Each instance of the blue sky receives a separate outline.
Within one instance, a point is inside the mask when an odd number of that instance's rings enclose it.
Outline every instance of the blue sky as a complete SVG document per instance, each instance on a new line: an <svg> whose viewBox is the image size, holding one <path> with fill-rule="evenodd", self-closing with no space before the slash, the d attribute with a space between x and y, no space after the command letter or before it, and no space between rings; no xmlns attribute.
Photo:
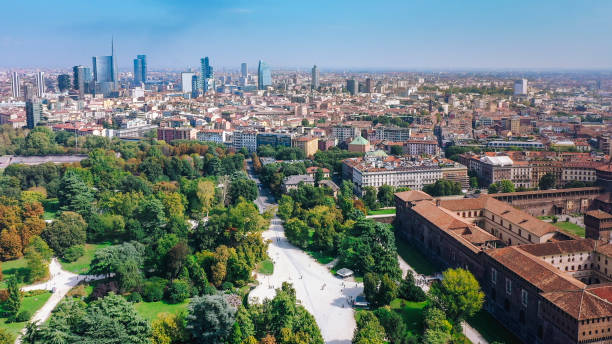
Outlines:
<svg viewBox="0 0 612 344"><path fill-rule="evenodd" d="M306 67L317 63L321 68L352 69L499 69L503 68L598 69L612 69L612 1L582 0L488 0L484 1L450 0L347 1L343 0L264 1L216 0L191 1L185 0L33 0L13 1L5 0L1 6L3 14L0 24L0 67L67 67L77 64L91 65L91 56L109 54L111 35L115 36L116 53L120 67L129 67L136 54L147 54L150 68L182 68L197 66L200 57L209 56L214 67L238 68L241 62L247 62L252 68L260 58L274 67Z"/></svg>

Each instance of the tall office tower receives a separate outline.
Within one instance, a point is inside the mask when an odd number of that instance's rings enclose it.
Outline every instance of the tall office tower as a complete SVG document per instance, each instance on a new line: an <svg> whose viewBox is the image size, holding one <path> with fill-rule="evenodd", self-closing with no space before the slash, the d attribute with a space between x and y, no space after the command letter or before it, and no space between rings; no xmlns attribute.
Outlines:
<svg viewBox="0 0 612 344"><path fill-rule="evenodd" d="M351 95L355 95L358 91L358 82L354 79L348 79L346 83L346 87L348 91Z"/></svg>
<svg viewBox="0 0 612 344"><path fill-rule="evenodd" d="M42 98L45 92L45 83L44 72L43 72L38 71L36 75L36 96L40 98Z"/></svg>
<svg viewBox="0 0 612 344"><path fill-rule="evenodd" d="M318 89L319 87L319 70L317 66L315 64L312 69L312 73L311 88L314 89Z"/></svg>
<svg viewBox="0 0 612 344"><path fill-rule="evenodd" d="M516 80L514 84L514 95L526 95L528 92L528 83L527 79L519 79L521 80Z"/></svg>
<svg viewBox="0 0 612 344"><path fill-rule="evenodd" d="M366 78L365 82L364 91L366 93L372 93L372 82L371 78Z"/></svg>
<svg viewBox="0 0 612 344"><path fill-rule="evenodd" d="M270 70L268 65L264 62L261 60L259 60L258 69L258 89L261 90L265 90L267 86L271 86L272 85L271 76Z"/></svg>
<svg viewBox="0 0 612 344"><path fill-rule="evenodd" d="M181 89L182 93L187 94L192 94L193 90L193 78L196 74L192 72L182 72L181 75Z"/></svg>
<svg viewBox="0 0 612 344"><path fill-rule="evenodd" d="M11 83L12 97L16 99L20 97L21 92L20 85L20 75L16 72L12 72L11 75Z"/></svg>
<svg viewBox="0 0 612 344"><path fill-rule="evenodd" d="M137 58L133 60L134 64L134 84L139 85L146 82L147 78L147 70L146 55L137 55Z"/></svg>
<svg viewBox="0 0 612 344"><path fill-rule="evenodd" d="M192 85L191 98L197 98L198 96L198 89L199 83L198 76L194 74L192 77Z"/></svg>
<svg viewBox="0 0 612 344"><path fill-rule="evenodd" d="M108 96L115 91L117 79L116 62L114 56L114 42L111 41L111 56L98 56L92 57L93 67L93 73L96 90L101 92L104 96Z"/></svg>
<svg viewBox="0 0 612 344"><path fill-rule="evenodd" d="M83 98L85 94L93 93L92 92L95 87L92 77L91 69L87 67L80 65L82 66L73 66L73 83L74 89L79 91L79 98Z"/></svg>
<svg viewBox="0 0 612 344"><path fill-rule="evenodd" d="M200 60L201 64L201 73L200 88L205 94L209 88L214 88L214 75L213 68L210 64L209 57L205 57Z"/></svg>
<svg viewBox="0 0 612 344"><path fill-rule="evenodd" d="M242 63L241 66L241 77L243 78L247 78L248 76L248 74L247 63Z"/></svg>
<svg viewBox="0 0 612 344"><path fill-rule="evenodd" d="M71 88L70 74L59 74L57 78L58 89L60 92L64 92L69 89Z"/></svg>
<svg viewBox="0 0 612 344"><path fill-rule="evenodd" d="M28 99L26 102L26 116L27 128L32 129L37 125L41 118L42 108L42 104L38 100L34 100Z"/></svg>

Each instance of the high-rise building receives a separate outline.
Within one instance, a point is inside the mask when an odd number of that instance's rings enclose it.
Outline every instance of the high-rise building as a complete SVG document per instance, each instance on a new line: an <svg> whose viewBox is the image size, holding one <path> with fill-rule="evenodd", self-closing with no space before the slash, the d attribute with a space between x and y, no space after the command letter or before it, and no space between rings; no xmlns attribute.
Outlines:
<svg viewBox="0 0 612 344"><path fill-rule="evenodd" d="M346 82L346 87L348 91L351 95L355 95L358 91L358 82L354 79L348 79Z"/></svg>
<svg viewBox="0 0 612 344"><path fill-rule="evenodd" d="M194 74L192 77L192 85L191 98L197 98L198 96L198 87L199 83L198 76Z"/></svg>
<svg viewBox="0 0 612 344"><path fill-rule="evenodd" d="M69 89L71 88L70 74L61 74L57 76L58 89L60 92L64 92Z"/></svg>
<svg viewBox="0 0 612 344"><path fill-rule="evenodd" d="M92 58L93 66L93 74L96 91L102 93L105 97L110 95L116 90L117 74L116 62L114 56L114 42L111 41L111 56L96 56Z"/></svg>
<svg viewBox="0 0 612 344"><path fill-rule="evenodd" d="M208 93L209 88L214 88L214 75L213 68L210 64L209 57L205 57L200 60L201 64L201 71L200 88L204 93Z"/></svg>
<svg viewBox="0 0 612 344"><path fill-rule="evenodd" d="M241 77L243 78L247 78L248 76L248 74L247 63L242 63L241 66Z"/></svg>
<svg viewBox="0 0 612 344"><path fill-rule="evenodd" d="M42 104L37 100L26 100L26 114L27 128L32 129L37 125L41 118L42 108Z"/></svg>
<svg viewBox="0 0 612 344"><path fill-rule="evenodd" d="M372 82L371 78L366 78L365 82L364 91L366 93L372 93Z"/></svg>
<svg viewBox="0 0 612 344"><path fill-rule="evenodd" d="M20 97L21 93L20 84L20 75L16 72L12 72L11 75L11 83L12 97L16 99Z"/></svg>
<svg viewBox="0 0 612 344"><path fill-rule="evenodd" d="M271 73L269 67L266 63L261 60L259 60L258 69L258 89L261 90L265 90L267 86L271 86L272 84L271 77Z"/></svg>
<svg viewBox="0 0 612 344"><path fill-rule="evenodd" d="M314 89L318 89L319 87L319 70L317 66L315 65L314 65L311 72L312 73L311 88Z"/></svg>
<svg viewBox="0 0 612 344"><path fill-rule="evenodd" d="M193 77L196 76L195 73L191 72L182 72L181 75L181 89L183 94L192 94L193 90Z"/></svg>
<svg viewBox="0 0 612 344"><path fill-rule="evenodd" d="M45 83L44 72L39 71L36 75L36 96L40 98L44 97L45 89Z"/></svg>
<svg viewBox="0 0 612 344"><path fill-rule="evenodd" d="M147 70L146 55L137 55L137 58L133 60L134 66L134 84L139 85L146 82L147 78Z"/></svg>
<svg viewBox="0 0 612 344"><path fill-rule="evenodd" d="M514 83L514 95L526 95L528 92L528 83L527 79L519 79L521 80L516 80Z"/></svg>
<svg viewBox="0 0 612 344"><path fill-rule="evenodd" d="M94 89L94 83L92 77L92 73L90 68L81 65L79 66L73 66L73 85L74 89L79 91L79 97L82 98L85 96L83 95L91 93Z"/></svg>

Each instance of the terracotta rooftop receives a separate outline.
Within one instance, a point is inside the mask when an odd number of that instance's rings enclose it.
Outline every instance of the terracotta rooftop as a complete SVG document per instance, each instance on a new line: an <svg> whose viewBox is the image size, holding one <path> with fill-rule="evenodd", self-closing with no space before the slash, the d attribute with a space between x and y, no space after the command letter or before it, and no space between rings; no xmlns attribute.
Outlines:
<svg viewBox="0 0 612 344"><path fill-rule="evenodd" d="M433 200L433 198L428 194L424 192L416 190L410 190L412 191L407 191L395 193L395 196L405 202L414 202L424 200Z"/></svg>
<svg viewBox="0 0 612 344"><path fill-rule="evenodd" d="M585 214L594 217L598 219L608 219L612 218L612 214L610 214L601 210L598 209L596 210L589 211Z"/></svg>
<svg viewBox="0 0 612 344"><path fill-rule="evenodd" d="M521 245L519 248L535 256L546 256L579 252L592 252L595 248L595 241L591 239L581 239L577 240L570 240L539 244Z"/></svg>
<svg viewBox="0 0 612 344"><path fill-rule="evenodd" d="M598 318L609 317L612 312L612 286L596 286L593 288L569 291L558 291L543 293L542 296L554 304L573 318L579 320Z"/></svg>
<svg viewBox="0 0 612 344"><path fill-rule="evenodd" d="M486 252L489 256L516 274L544 292L576 290L584 289L586 285L568 274L562 272L550 264L516 246L511 246L487 251Z"/></svg>

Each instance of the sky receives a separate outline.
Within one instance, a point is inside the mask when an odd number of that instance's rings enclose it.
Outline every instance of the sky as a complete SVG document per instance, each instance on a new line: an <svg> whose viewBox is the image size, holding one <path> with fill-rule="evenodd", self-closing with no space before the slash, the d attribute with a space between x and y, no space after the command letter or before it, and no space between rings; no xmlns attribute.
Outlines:
<svg viewBox="0 0 612 344"><path fill-rule="evenodd" d="M455 70L478 69L612 69L612 1L608 0L383 0L373 1L351 0L247 0L3 0L0 24L0 68L67 68L76 64L91 65L91 57L95 55L109 55L111 36L115 38L115 53L120 68L129 68L137 54L147 54L149 68L197 68L200 57L209 56L216 70L239 68L241 62L247 62L253 69L260 58L274 68L305 68L317 64L321 69L352 70L411 70L434 69Z"/></svg>

